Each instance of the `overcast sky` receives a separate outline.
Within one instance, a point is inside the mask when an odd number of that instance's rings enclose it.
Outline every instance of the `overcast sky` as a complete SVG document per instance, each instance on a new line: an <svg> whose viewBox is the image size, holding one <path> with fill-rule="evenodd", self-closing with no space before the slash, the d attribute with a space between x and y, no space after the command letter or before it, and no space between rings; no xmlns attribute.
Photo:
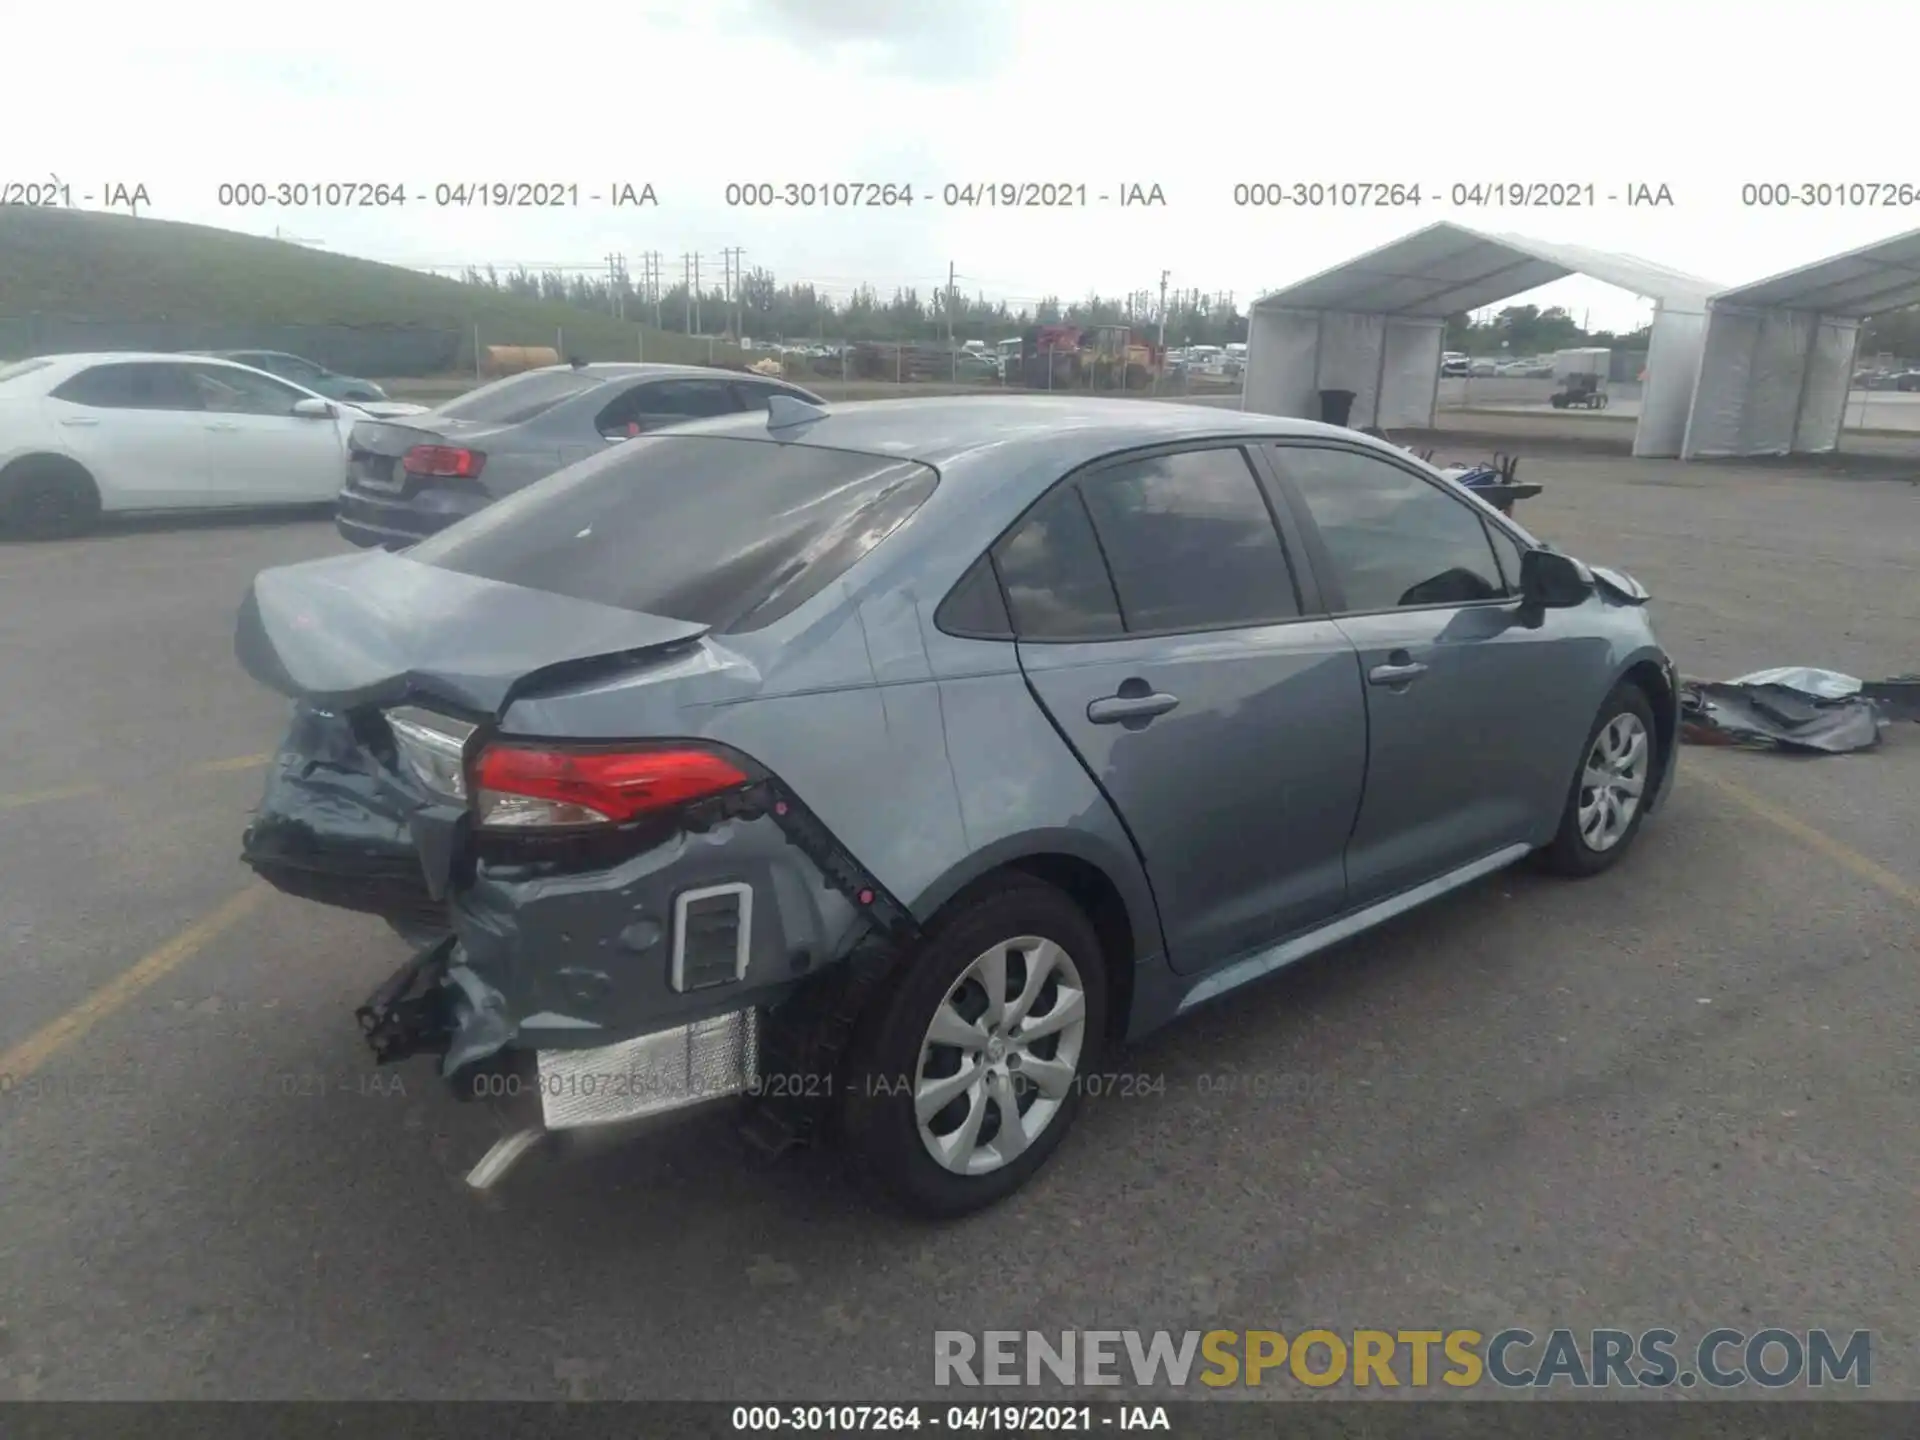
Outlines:
<svg viewBox="0 0 1920 1440"><path fill-rule="evenodd" d="M1577 9L1491 0L1302 7L1269 0L1108 0L575 0L548 6L332 1L320 7L193 0L184 6L85 9L32 4L10 19L1 179L144 182L156 216L321 240L329 249L407 264L589 264L657 249L671 284L690 251L717 278L724 247L742 247L746 264L843 294L858 282L938 288L954 264L965 289L1020 302L1175 285L1257 296L1438 219L1638 255L1731 285L1920 226L1920 208L1746 209L1742 182L1920 182L1902 71L1920 33L1920 13L1892 3L1755 6L1619 0ZM264 212L221 208L221 181L355 181L404 182L418 197L403 210ZM897 210L745 210L726 206L728 182L907 182L936 201ZM1236 209L1232 188L1244 181L1420 183L1428 200L1419 210ZM951 209L936 202L944 184L1065 181L1097 194L1159 184L1165 208ZM435 183L492 180L578 182L579 209L524 211L434 208ZM1444 203L1450 186L1502 181L1593 182L1598 209L1474 211ZM1530 297L1616 327L1640 322L1644 308L1607 287L1572 279ZM584 199L618 181L653 184L658 208L620 211ZM1672 208L1631 209L1603 198L1637 184L1670 187Z"/></svg>

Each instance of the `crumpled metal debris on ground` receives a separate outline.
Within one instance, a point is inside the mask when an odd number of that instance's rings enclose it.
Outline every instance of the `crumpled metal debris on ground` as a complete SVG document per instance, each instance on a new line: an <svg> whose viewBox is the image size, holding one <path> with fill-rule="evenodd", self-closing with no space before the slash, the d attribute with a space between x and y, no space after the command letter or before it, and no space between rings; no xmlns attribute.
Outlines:
<svg viewBox="0 0 1920 1440"><path fill-rule="evenodd" d="M1902 676L1871 683L1838 672L1802 667L1781 667L1719 682L1682 677L1682 740L1691 744L1758 745L1802 753L1848 753L1879 745L1882 731L1896 719L1920 721L1920 676Z"/></svg>

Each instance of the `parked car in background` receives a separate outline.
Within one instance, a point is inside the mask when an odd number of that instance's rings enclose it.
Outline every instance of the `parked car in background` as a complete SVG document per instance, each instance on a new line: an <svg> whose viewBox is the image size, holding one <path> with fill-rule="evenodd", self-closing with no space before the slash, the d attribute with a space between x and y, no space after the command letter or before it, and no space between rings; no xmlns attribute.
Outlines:
<svg viewBox="0 0 1920 1440"><path fill-rule="evenodd" d="M1904 392L1920 391L1920 370L1909 369L1895 374L1892 378L1892 385L1894 389Z"/></svg>
<svg viewBox="0 0 1920 1440"><path fill-rule="evenodd" d="M337 495L352 425L380 414L400 416L425 407L389 402L351 405L250 367L216 357L126 352L50 356L0 368L0 533L47 538L85 533L103 513L324 503Z"/></svg>
<svg viewBox="0 0 1920 1440"><path fill-rule="evenodd" d="M202 353L244 364L291 381L314 393L355 403L385 401L389 398L384 389L373 381L336 373L313 361L288 353L263 350L221 350Z"/></svg>
<svg viewBox="0 0 1920 1440"><path fill-rule="evenodd" d="M766 409L776 394L822 405L821 397L776 377L699 367L633 363L577 363L530 370L483 385L438 408L399 423L367 423L354 427L335 518L339 533L357 546L405 547L574 462L594 456L613 443L685 421Z"/></svg>
<svg viewBox="0 0 1920 1440"><path fill-rule="evenodd" d="M1458 352L1445 352L1442 357L1441 372L1443 376L1467 376L1470 372L1470 359L1466 354Z"/></svg>
<svg viewBox="0 0 1920 1440"><path fill-rule="evenodd" d="M299 706L243 850L254 870L290 893L444 931L361 1006L360 1023L380 1060L432 1054L461 1095L515 1097L510 1132L469 1178L483 1187L547 1134L752 1092L751 1130L774 1149L816 1135L840 1138L879 1186L922 1214L969 1212L1017 1190L1052 1154L1115 1047L1315 952L1535 853L1564 875L1593 876L1621 859L1674 774L1678 684L1634 580L1556 553L1409 454L1340 427L1201 407L1033 395L892 401L707 421L608 448L405 552L341 555L261 573L240 615L235 650L249 673Z"/></svg>
<svg viewBox="0 0 1920 1440"><path fill-rule="evenodd" d="M1492 377L1499 374L1501 362L1491 358L1484 357L1471 360L1468 372L1471 377Z"/></svg>

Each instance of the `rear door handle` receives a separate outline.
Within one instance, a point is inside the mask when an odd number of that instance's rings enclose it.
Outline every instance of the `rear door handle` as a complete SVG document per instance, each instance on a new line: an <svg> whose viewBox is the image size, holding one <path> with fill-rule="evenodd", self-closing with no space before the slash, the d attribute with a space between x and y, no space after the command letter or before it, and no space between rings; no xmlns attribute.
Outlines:
<svg viewBox="0 0 1920 1440"><path fill-rule="evenodd" d="M86 428L97 427L100 422L97 417L68 417L59 422L65 427Z"/></svg>
<svg viewBox="0 0 1920 1440"><path fill-rule="evenodd" d="M1427 673L1428 666L1419 662L1389 663L1376 666L1368 672L1369 683L1384 686L1402 686L1410 683Z"/></svg>
<svg viewBox="0 0 1920 1440"><path fill-rule="evenodd" d="M219 432L231 432L236 431L240 428L237 424L229 422L214 422L208 424L206 428L210 431Z"/></svg>
<svg viewBox="0 0 1920 1440"><path fill-rule="evenodd" d="M1096 724L1112 724L1135 720L1148 720L1175 709L1180 702L1177 696L1155 692L1142 694L1121 694L1094 700L1087 706L1087 715L1090 722Z"/></svg>

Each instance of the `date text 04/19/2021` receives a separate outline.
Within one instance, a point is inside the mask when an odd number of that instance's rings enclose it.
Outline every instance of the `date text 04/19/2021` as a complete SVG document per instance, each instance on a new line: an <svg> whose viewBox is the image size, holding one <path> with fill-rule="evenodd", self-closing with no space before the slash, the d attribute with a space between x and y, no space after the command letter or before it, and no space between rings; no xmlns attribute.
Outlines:
<svg viewBox="0 0 1920 1440"><path fill-rule="evenodd" d="M804 181L776 180L739 180L726 183L721 198L729 208L793 209L909 209L917 204L954 209L1014 209L1166 208L1169 202L1165 186L1153 181L1122 181L1095 183L1068 179L1024 181L974 180L932 186L913 182L842 181L823 179Z"/></svg>
<svg viewBox="0 0 1920 1440"><path fill-rule="evenodd" d="M1267 179L1237 182L1232 188L1231 199L1235 207L1258 209L1420 209L1428 206L1459 209L1591 209L1607 206L1670 208L1676 203L1671 186L1664 182L1632 181L1606 185L1584 180L1547 181L1513 180L1454 182L1439 185L1379 180L1326 180L1296 181Z"/></svg>
<svg viewBox="0 0 1920 1440"><path fill-rule="evenodd" d="M590 204L618 208L658 208L660 201L653 183L642 180L618 180L586 185L570 180L479 180L439 181L427 186L399 181L319 178L288 180L230 180L217 184L214 201L222 209L356 210L405 208L409 203L443 209L577 209Z"/></svg>
<svg viewBox="0 0 1920 1440"><path fill-rule="evenodd" d="M1100 1430L1171 1432L1172 1424L1164 1407L1138 1404L1060 1405L983 1404L943 1406L908 1404L798 1404L737 1405L732 1408L731 1427L737 1433L905 1433L926 1429L960 1434L1023 1435L1038 1433L1091 1433Z"/></svg>

